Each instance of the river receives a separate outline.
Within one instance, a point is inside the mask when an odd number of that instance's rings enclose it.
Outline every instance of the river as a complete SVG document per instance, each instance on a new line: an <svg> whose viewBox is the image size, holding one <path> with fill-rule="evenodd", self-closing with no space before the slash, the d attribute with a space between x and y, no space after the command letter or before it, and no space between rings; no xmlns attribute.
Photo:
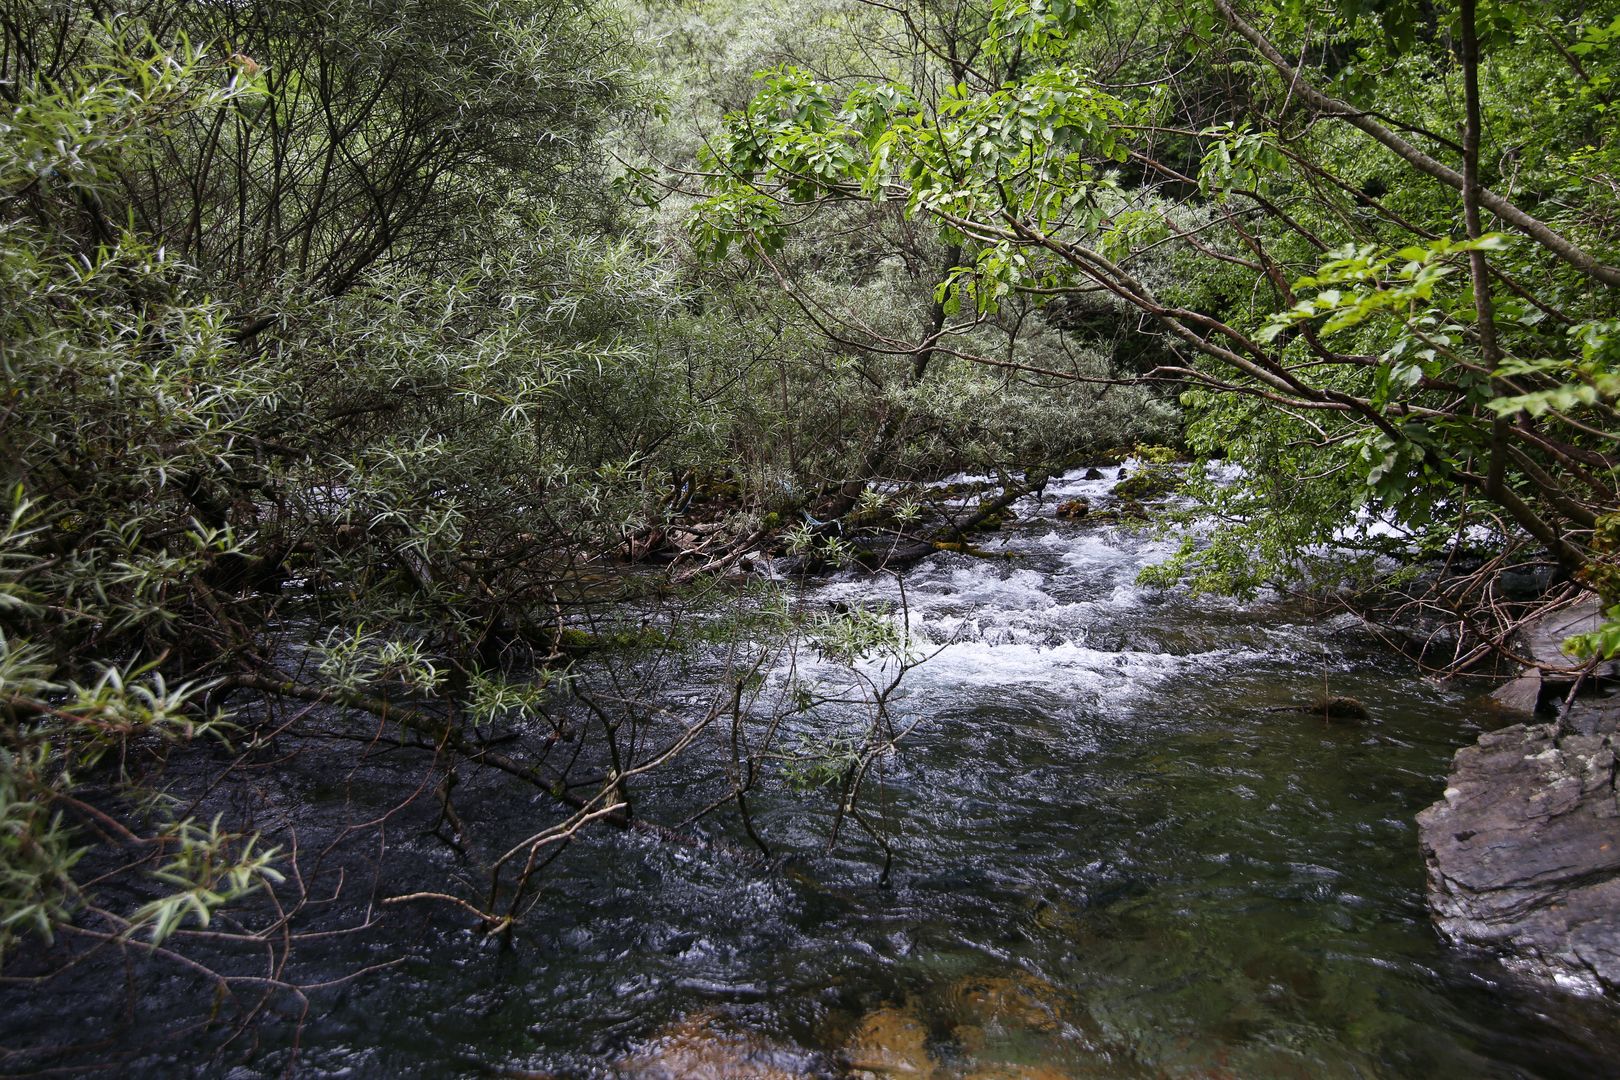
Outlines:
<svg viewBox="0 0 1620 1080"><path fill-rule="evenodd" d="M548 874L541 902L504 952L440 908L314 952L327 970L404 957L395 967L312 996L309 1016L265 1025L262 1042L230 1049L234 1077L276 1075L292 1063L302 1075L639 1077L926 1076L941 1078L1188 1077L1585 1077L1616 1074L1616 1013L1606 1006L1518 984L1492 960L1442 945L1428 923L1413 815L1438 797L1451 754L1491 721L1474 688L1427 681L1347 617L1270 596L1248 603L1139 588L1136 573L1169 550L1169 541L1116 525L1058 522L1055 503L1081 495L1106 505L1112 470L1104 480L1057 480L988 546L1018 553L1005 561L941 553L906 574L903 598L917 646L936 655L909 673L891 704L898 724L917 724L878 765L863 800L895 850L887 882L878 846L855 828L828 854L834 799L766 783L753 804L757 829L786 860L738 857L748 842L729 808L704 825L725 848L696 848L602 830L581 838ZM694 754L638 791L638 812L673 822L712 797L722 763ZM903 596L894 578L849 572L814 581L795 598L808 611L866 604L897 612ZM1324 689L1365 703L1367 722L1335 725L1292 707ZM130 1069L153 1075L213 1070L167 1042L147 1048ZM783 743L859 717L802 717ZM393 842L436 866L433 842L403 833ZM801 654L797 676L836 675L835 667ZM697 656L686 674L699 687L718 661Z"/></svg>

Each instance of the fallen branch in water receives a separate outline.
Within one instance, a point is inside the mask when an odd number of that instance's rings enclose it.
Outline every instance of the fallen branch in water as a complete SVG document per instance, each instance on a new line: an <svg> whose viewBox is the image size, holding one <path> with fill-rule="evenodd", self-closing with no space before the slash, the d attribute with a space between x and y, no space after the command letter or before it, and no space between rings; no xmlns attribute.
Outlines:
<svg viewBox="0 0 1620 1080"><path fill-rule="evenodd" d="M996 498L981 502L976 510L963 519L952 523L930 537L916 539L905 546L895 545L886 552L874 552L867 565L871 569L888 569L908 565L939 551L949 551L980 558L1007 559L1015 557L1013 552L994 552L971 545L965 538L991 518L1002 514L1019 499L1042 490L1057 471L1043 471L1029 474L1022 483L1013 483L1004 478L1003 489Z"/></svg>
<svg viewBox="0 0 1620 1080"><path fill-rule="evenodd" d="M447 903L464 910L478 918L486 935L492 935L502 932L511 924L512 920L510 916L495 915L481 910L467 901L449 894L427 891L423 891L383 898L380 902L385 905L394 905L409 902L430 900Z"/></svg>
<svg viewBox="0 0 1620 1080"><path fill-rule="evenodd" d="M448 748L473 764L485 764L546 792L550 797L577 812L593 812L598 800L573 793L570 788L579 785L542 762L524 763L468 739L445 718L426 711L391 703L385 699L328 688L309 687L286 679L276 679L250 673L242 673L228 680L230 686L318 703L358 709L431 738L434 747ZM717 847L712 843L658 823L616 811L598 819L618 829L637 832L688 847ZM647 766L641 766L626 775L643 771Z"/></svg>

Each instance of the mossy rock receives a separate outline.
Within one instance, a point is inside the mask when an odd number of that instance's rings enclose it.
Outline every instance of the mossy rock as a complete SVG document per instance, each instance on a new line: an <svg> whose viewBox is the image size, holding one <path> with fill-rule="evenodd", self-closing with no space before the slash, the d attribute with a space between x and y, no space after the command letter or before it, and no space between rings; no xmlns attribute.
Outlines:
<svg viewBox="0 0 1620 1080"><path fill-rule="evenodd" d="M742 494L742 486L736 479L723 477L704 478L696 483L696 498L705 501L732 501L740 498Z"/></svg>
<svg viewBox="0 0 1620 1080"><path fill-rule="evenodd" d="M627 649L642 648L667 648L673 646L675 642L671 634L664 630L654 627L628 627L611 631L600 636L597 640L601 646Z"/></svg>
<svg viewBox="0 0 1620 1080"><path fill-rule="evenodd" d="M1133 449L1131 455L1150 466L1171 464L1179 460L1181 456L1178 451L1173 448L1159 445L1147 444L1137 444Z"/></svg>
<svg viewBox="0 0 1620 1080"><path fill-rule="evenodd" d="M597 639L587 632L576 628L561 628L555 635L551 642L559 652L574 654L589 652L598 645Z"/></svg>
<svg viewBox="0 0 1620 1080"><path fill-rule="evenodd" d="M1319 695L1311 704L1307 711L1314 715L1323 717L1329 721L1345 723L1356 723L1370 719L1370 714L1364 703L1353 697L1340 695L1323 697Z"/></svg>
<svg viewBox="0 0 1620 1080"><path fill-rule="evenodd" d="M1015 552L997 552L985 550L963 541L934 540L930 544L935 550L963 554L977 558L1013 560L1017 556Z"/></svg>
<svg viewBox="0 0 1620 1080"><path fill-rule="evenodd" d="M1086 519L1089 523L1096 524L1139 525L1149 520L1147 508L1140 502L1127 499L1114 506L1110 506L1090 513Z"/></svg>
<svg viewBox="0 0 1620 1080"><path fill-rule="evenodd" d="M987 481L971 481L943 485L929 490L935 493L937 497L958 498L979 494L992 488L994 484Z"/></svg>
<svg viewBox="0 0 1620 1080"><path fill-rule="evenodd" d="M1087 517L1091 511L1091 503L1082 497L1061 502L1055 511L1058 517L1070 520L1077 520Z"/></svg>
<svg viewBox="0 0 1620 1080"><path fill-rule="evenodd" d="M1122 500L1143 501L1161 498L1172 493L1182 483L1179 474L1167 465L1149 465L1128 476L1113 487L1113 494Z"/></svg>
<svg viewBox="0 0 1620 1080"><path fill-rule="evenodd" d="M871 509L850 511L843 519L844 526L848 528L881 527L894 524L897 520L892 510L887 507L880 506Z"/></svg>
<svg viewBox="0 0 1620 1080"><path fill-rule="evenodd" d="M639 648L669 648L677 644L676 640L667 630L656 627L620 627L595 634L575 627L565 627L555 631L548 629L530 638L540 646L570 656L579 656L604 648L634 649Z"/></svg>

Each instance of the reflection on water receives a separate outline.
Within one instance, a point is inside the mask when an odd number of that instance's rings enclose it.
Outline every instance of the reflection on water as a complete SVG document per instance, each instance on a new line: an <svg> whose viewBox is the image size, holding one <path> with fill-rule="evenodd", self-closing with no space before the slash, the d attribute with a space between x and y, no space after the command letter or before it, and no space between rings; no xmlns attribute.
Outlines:
<svg viewBox="0 0 1620 1080"><path fill-rule="evenodd" d="M1053 483L1044 506L995 542L1021 554L1007 563L940 555L908 574L904 598L915 634L940 653L909 676L894 709L921 722L867 799L896 839L893 879L880 887L876 845L853 832L834 854L822 853L832 807L768 785L753 809L760 830L795 857L777 866L629 835L591 834L562 859L514 949L503 953L429 912L382 942L351 942L333 968L407 948L406 964L322 997L303 1033L302 1070L371 1076L481 1074L656 1077L1589 1077L1615 1071L1616 1014L1605 1007L1513 985L1492 962L1441 947L1426 920L1413 814L1437 796L1452 750L1478 733L1464 691L1423 681L1357 633L1353 623L1271 601L1248 605L1138 590L1134 575L1168 546L1114 527L1058 524L1048 516L1057 501L1082 495L1105 503L1109 481ZM850 575L810 587L803 604L901 603L894 580ZM641 793L641 812L675 821L712 795L698 783L658 782ZM1323 690L1366 703L1369 723L1332 726L1286 708ZM273 1075L291 1059L273 1034L236 1076ZM176 1052L155 1050L146 1070L162 1075Z"/></svg>

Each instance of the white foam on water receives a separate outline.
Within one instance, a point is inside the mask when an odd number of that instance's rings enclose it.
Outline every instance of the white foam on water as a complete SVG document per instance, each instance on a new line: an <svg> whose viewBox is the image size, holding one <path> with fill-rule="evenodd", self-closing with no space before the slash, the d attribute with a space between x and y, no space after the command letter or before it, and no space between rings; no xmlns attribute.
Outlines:
<svg viewBox="0 0 1620 1080"><path fill-rule="evenodd" d="M1258 650L1236 648L1181 655L1141 651L1112 651L1092 648L1079 641L1066 641L1050 646L1025 641L995 642L956 640L945 645L928 663L913 673L919 683L938 685L993 685L997 683L1028 683L1051 684L1056 690L1075 686L1077 681L1122 690L1148 685L1189 669L1253 661L1266 655Z"/></svg>
<svg viewBox="0 0 1620 1080"><path fill-rule="evenodd" d="M1073 569L1105 567L1129 570L1133 576L1143 568L1172 554L1178 548L1178 542L1172 539L1145 536L1113 526L1100 529L1088 529L1072 537L1063 538L1062 562Z"/></svg>
<svg viewBox="0 0 1620 1080"><path fill-rule="evenodd" d="M1222 649L1182 656L1136 651L1112 652L1069 641L1055 646L1015 643L958 642L944 646L922 665L909 672L890 703L897 715L929 716L940 710L1042 694L1070 703L1076 722L1100 710L1113 713L1162 687L1195 672L1202 677L1264 658L1268 653L1250 649ZM850 697L858 688L845 671L832 669L814 672L801 669L800 676L820 684L822 692L831 694L843 689ZM884 680L869 673L881 686Z"/></svg>
<svg viewBox="0 0 1620 1080"><path fill-rule="evenodd" d="M996 478L988 474L963 472L948 476L938 480L923 483L917 486L927 489L937 489L959 485L999 483Z"/></svg>
<svg viewBox="0 0 1620 1080"><path fill-rule="evenodd" d="M936 557L906 575L903 599L913 612L961 608L965 602L976 608L1028 609L1049 607L1058 603L1048 590L1049 579L1041 573L1030 570L1016 570L1006 573L1003 567L984 564L961 565L946 562ZM823 601L899 604L902 599L902 589L892 575L875 575L834 580L816 590L811 598Z"/></svg>
<svg viewBox="0 0 1620 1080"><path fill-rule="evenodd" d="M941 553L918 564L904 577L904 590L893 575L846 573L808 592L811 607L848 604L878 607L906 626L915 653L930 658L906 674L902 694L926 699L944 695L956 700L982 700L997 687L1033 687L1092 705L1112 705L1172 679L1253 663L1292 650L1297 628L1270 625L1245 630L1238 641L1189 653L1096 647L1106 641L1154 642L1155 627L1140 625L1142 611L1162 596L1135 583L1141 570L1174 554L1182 540L1127 527L1082 524L1004 533L983 543L1021 552L1037 565L1026 566ZM1113 466L1098 480L1082 480L1079 471L1049 483L1040 513L1049 514L1058 500L1107 495L1121 470ZM857 692L860 681L845 666L820 660L808 647L796 659L794 674L800 679ZM855 665L861 676L882 686L894 668L894 661L871 658ZM1237 609L1242 601L1204 597L1201 607ZM985 478L962 473L937 484L972 483ZM1237 475L1235 467L1215 467L1218 476Z"/></svg>

